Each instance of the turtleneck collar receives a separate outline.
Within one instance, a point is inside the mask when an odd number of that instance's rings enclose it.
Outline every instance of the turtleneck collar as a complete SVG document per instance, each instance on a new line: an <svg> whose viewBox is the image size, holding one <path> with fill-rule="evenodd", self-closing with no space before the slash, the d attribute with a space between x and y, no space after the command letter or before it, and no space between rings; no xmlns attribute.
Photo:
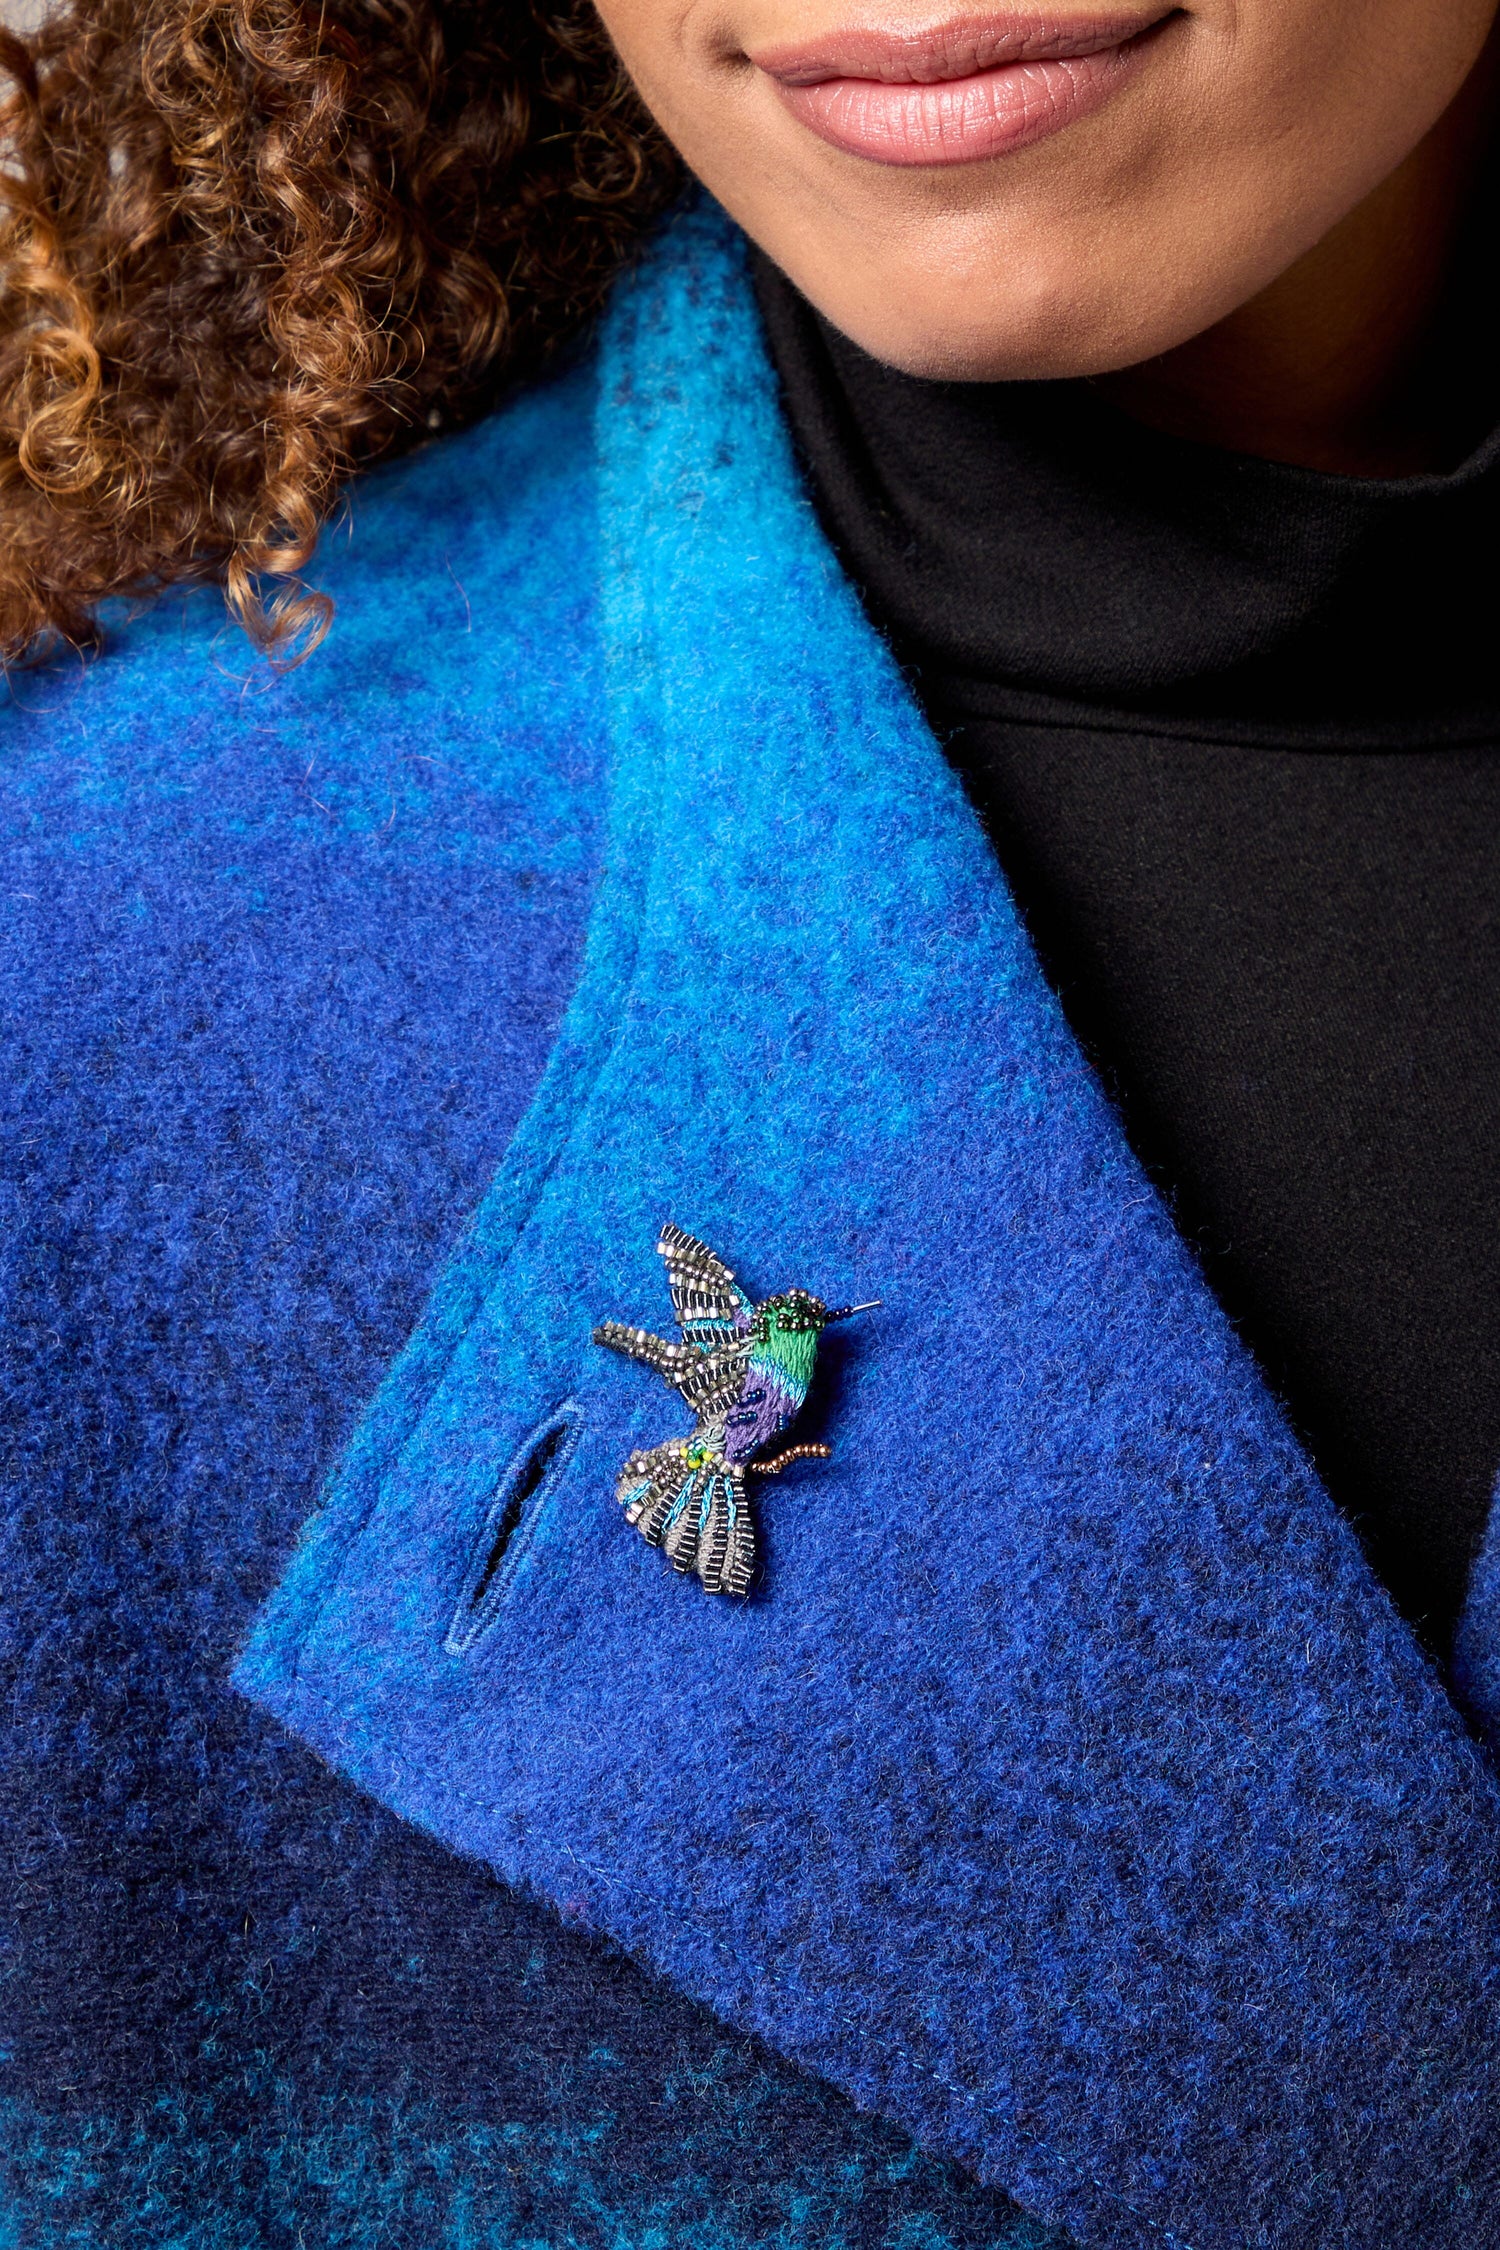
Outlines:
<svg viewBox="0 0 1500 2250"><path fill-rule="evenodd" d="M1492 551L1500 508L1500 432L1492 432L1451 472L1386 480L1327 474L1218 450L1161 433L1129 418L1087 381L972 384L915 379L878 364L826 324L767 260L757 260L756 285L790 415L828 529L875 619L954 711L1040 716L1062 704L1151 718L1162 731L1315 746L1394 745L1493 736L1497 697Z"/></svg>

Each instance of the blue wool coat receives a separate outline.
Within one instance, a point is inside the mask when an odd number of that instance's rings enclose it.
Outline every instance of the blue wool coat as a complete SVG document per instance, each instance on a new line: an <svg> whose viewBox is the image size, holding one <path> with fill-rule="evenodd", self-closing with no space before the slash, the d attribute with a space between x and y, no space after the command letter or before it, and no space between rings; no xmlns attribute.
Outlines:
<svg viewBox="0 0 1500 2250"><path fill-rule="evenodd" d="M289 679L257 678L203 596L124 623L101 664L19 680L4 723L6 1454L12 1888L4 2241L27 2245L828 2245L1476 2250L1500 2240L1498 1786L1482 1730L1500 1700L1500 1558L1482 1560L1451 1681L1438 1677L1377 1583L1137 1165L1044 983L975 817L821 536L796 476L734 231L707 207L684 213L616 297L597 350L484 426L367 482L322 563L340 611L332 643ZM668 1217L720 1248L756 1295L793 1284L884 1309L829 1335L800 1436L834 1449L760 1490L766 1577L750 1601L710 1600L623 1525L612 1491L625 1454L686 1427L675 1397L588 1340L601 1317L664 1324L656 1232Z"/></svg>

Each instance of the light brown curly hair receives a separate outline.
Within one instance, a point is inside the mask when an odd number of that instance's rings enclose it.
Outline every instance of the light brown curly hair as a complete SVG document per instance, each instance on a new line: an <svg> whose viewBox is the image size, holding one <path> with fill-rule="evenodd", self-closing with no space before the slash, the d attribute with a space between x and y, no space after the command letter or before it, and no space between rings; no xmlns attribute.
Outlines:
<svg viewBox="0 0 1500 2250"><path fill-rule="evenodd" d="M678 190L678 166L638 105L588 0L63 0L30 35L0 30L0 145L0 662L95 637L97 604L110 595L146 596L180 581L217 579L250 635L281 660L307 651L327 627L327 604L300 579L339 486L353 469L474 415L586 323L636 239Z"/></svg>

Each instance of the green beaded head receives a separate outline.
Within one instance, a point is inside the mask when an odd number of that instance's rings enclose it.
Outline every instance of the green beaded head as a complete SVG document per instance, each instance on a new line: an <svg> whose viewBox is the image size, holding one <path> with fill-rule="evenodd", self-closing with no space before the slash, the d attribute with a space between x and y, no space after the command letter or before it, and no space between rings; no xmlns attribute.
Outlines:
<svg viewBox="0 0 1500 2250"><path fill-rule="evenodd" d="M757 1342L769 1341L773 1336L810 1333L816 1336L835 1315L816 1297L801 1289L793 1289L767 1298L756 1308L752 1332Z"/></svg>

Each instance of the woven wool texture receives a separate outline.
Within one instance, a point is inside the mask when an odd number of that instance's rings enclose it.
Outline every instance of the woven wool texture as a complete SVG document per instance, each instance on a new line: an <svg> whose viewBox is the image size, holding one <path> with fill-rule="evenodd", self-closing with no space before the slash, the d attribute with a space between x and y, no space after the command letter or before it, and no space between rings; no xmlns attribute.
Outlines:
<svg viewBox="0 0 1500 2250"><path fill-rule="evenodd" d="M1040 976L976 821L819 534L792 464L735 237L709 209L687 214L615 304L599 361L600 625L610 741L610 825L578 993L504 1167L241 1660L238 1682L385 1804L634 1950L670 1979L1092 2245L1467 2250L1500 2234L1494 1887L1500 1804L1486 1757L1370 1572L1130 1155ZM836 1450L763 1494L768 1582L750 1603L712 1602L624 1528L610 1495L624 1454L678 1429L668 1394L587 1342L598 1318L663 1319L656 1230L669 1217L724 1252L754 1295L793 1284L886 1309L827 1338L820 1400L798 1428ZM517 1449L561 1411L579 1434L517 1533L485 1629L458 1655L444 1641Z"/></svg>
<svg viewBox="0 0 1500 2250"><path fill-rule="evenodd" d="M246 651L206 599L130 623L98 666L19 677L0 725L3 1353L6 1924L0 2238L25 2250L613 2250L1044 2249L1044 2235L1006 2202L589 1937L398 1822L231 1691L232 1655L531 1100L575 984L601 844L603 730L592 372L581 368L480 431L370 482L320 566L340 605L332 642L289 679L246 678Z"/></svg>

